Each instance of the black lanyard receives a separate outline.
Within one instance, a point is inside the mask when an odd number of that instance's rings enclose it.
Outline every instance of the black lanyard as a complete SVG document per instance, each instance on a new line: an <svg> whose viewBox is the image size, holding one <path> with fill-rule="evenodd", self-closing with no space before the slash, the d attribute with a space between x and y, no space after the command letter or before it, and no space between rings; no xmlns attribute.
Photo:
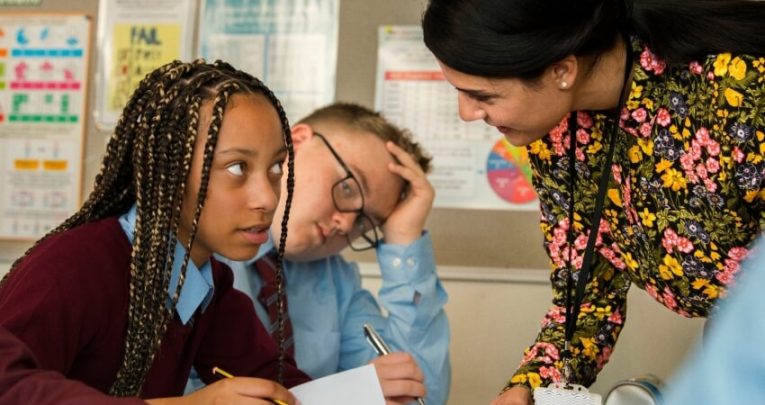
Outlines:
<svg viewBox="0 0 765 405"><path fill-rule="evenodd" d="M566 383L570 382L571 372L568 362L571 358L570 348L586 285L590 277L594 249L599 229L614 154L616 137L618 130L621 111L630 89L627 89L632 68L632 53L629 38L625 38L625 44L627 53L622 91L619 105L610 123L609 138L605 141L609 145L606 159L602 169L595 206L591 221L591 227L586 246L581 269L578 274L575 296L572 303L571 291L573 286L573 278L574 266L571 259L574 246L574 214L576 179L576 133L578 129L577 112L571 112L568 121L569 134L570 138L568 156L569 160L570 204L568 212L569 220L567 237L568 249L568 270L566 292L565 345L563 353L564 363L564 372Z"/></svg>

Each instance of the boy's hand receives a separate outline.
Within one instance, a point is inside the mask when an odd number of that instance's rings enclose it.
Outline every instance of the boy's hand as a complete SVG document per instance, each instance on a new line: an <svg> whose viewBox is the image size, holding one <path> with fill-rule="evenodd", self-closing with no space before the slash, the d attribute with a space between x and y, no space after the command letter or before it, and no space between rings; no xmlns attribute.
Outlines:
<svg viewBox="0 0 765 405"><path fill-rule="evenodd" d="M406 152L392 142L387 142L386 146L388 150L401 164L389 163L389 170L403 178L407 183L405 196L397 205L381 227L386 243L407 245L420 238L428 216L431 210L435 196L435 192L426 175L411 155Z"/></svg>
<svg viewBox="0 0 765 405"><path fill-rule="evenodd" d="M369 363L374 364L387 405L401 405L410 404L417 397L424 397L426 394L426 389L424 383L424 375L412 356L404 352L395 352L387 355L376 358Z"/></svg>

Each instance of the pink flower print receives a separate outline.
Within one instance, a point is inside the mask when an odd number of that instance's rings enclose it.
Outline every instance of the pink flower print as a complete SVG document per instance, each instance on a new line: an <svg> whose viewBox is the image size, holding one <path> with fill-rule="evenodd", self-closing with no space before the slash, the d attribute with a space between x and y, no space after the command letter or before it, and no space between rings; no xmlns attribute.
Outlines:
<svg viewBox="0 0 765 405"><path fill-rule="evenodd" d="M615 258L615 254L610 248L606 247L602 247L599 251L601 255L607 259L607 260L611 261Z"/></svg>
<svg viewBox="0 0 765 405"><path fill-rule="evenodd" d="M565 324L565 308L558 306L554 306L549 309L545 317L545 318L553 323L560 324Z"/></svg>
<svg viewBox="0 0 765 405"><path fill-rule="evenodd" d="M577 148L575 151L576 159L579 161L583 161L585 160L585 156L584 152L582 148Z"/></svg>
<svg viewBox="0 0 765 405"><path fill-rule="evenodd" d="M622 258L614 257L611 261L612 265L618 269L620 270L624 270L626 268L626 264L620 259Z"/></svg>
<svg viewBox="0 0 765 405"><path fill-rule="evenodd" d="M662 241L662 245L668 253L672 253L674 246L676 246L679 236L670 228L665 229Z"/></svg>
<svg viewBox="0 0 765 405"><path fill-rule="evenodd" d="M588 129L592 127L593 123L592 117L588 114L583 112L578 112L577 115L577 123L580 128L583 128Z"/></svg>
<svg viewBox="0 0 765 405"><path fill-rule="evenodd" d="M673 310L677 307L676 301L674 295L671 290L667 287L665 287L662 294L664 305L671 310Z"/></svg>
<svg viewBox="0 0 765 405"><path fill-rule="evenodd" d="M734 279L735 273L730 271L725 271L716 274L715 277L720 283L726 286L730 286L731 283Z"/></svg>
<svg viewBox="0 0 765 405"><path fill-rule="evenodd" d="M684 237L678 237L677 245L676 246L678 251L685 253L689 253L693 251L694 247L690 240Z"/></svg>
<svg viewBox="0 0 765 405"><path fill-rule="evenodd" d="M581 234L575 239L574 243L574 247L579 250L584 250L586 246L587 238L588 237L583 234Z"/></svg>
<svg viewBox="0 0 765 405"><path fill-rule="evenodd" d="M604 366L609 360L612 353L612 347L608 346L603 348L602 348L601 352L597 359L597 368L601 370Z"/></svg>
<svg viewBox="0 0 765 405"><path fill-rule="evenodd" d="M634 111L633 111L631 115L633 119L639 123L642 123L646 120L647 114L646 110L641 107Z"/></svg>
<svg viewBox="0 0 765 405"><path fill-rule="evenodd" d="M711 140L708 129L704 127L701 127L696 131L695 136L696 140L703 146L707 145Z"/></svg>
<svg viewBox="0 0 765 405"><path fill-rule="evenodd" d="M663 107L658 110L656 117L656 122L658 122L660 126L665 127L667 127L671 122L671 116L669 112L666 108Z"/></svg>
<svg viewBox="0 0 765 405"><path fill-rule="evenodd" d="M711 157L707 159L706 164L707 171L711 173L717 173L720 169L719 161L716 159Z"/></svg>
<svg viewBox="0 0 765 405"><path fill-rule="evenodd" d="M562 375L560 371L555 367L540 367L540 376L545 379L550 379L554 382L558 382L562 381Z"/></svg>
<svg viewBox="0 0 765 405"><path fill-rule="evenodd" d="M737 145L733 150L732 152L732 156L734 160L738 163L740 163L744 160L745 156L745 155L740 149Z"/></svg>
<svg viewBox="0 0 765 405"><path fill-rule="evenodd" d="M698 62L694 61L689 64L689 70L694 74L699 75L703 72L703 68Z"/></svg>
<svg viewBox="0 0 765 405"><path fill-rule="evenodd" d="M732 259L728 258L729 259L725 259L725 264L724 266L725 272L729 272L733 274L735 274L739 271L740 267L740 262L737 260Z"/></svg>
<svg viewBox="0 0 765 405"><path fill-rule="evenodd" d="M652 126L650 123L646 122L642 124L641 125L639 129L640 133L641 136L646 138L650 136L651 134Z"/></svg>
<svg viewBox="0 0 765 405"><path fill-rule="evenodd" d="M728 252L728 257L734 260L739 261L743 260L744 259L749 255L749 251L747 248L741 247L732 247Z"/></svg>
<svg viewBox="0 0 765 405"><path fill-rule="evenodd" d="M621 166L617 165L612 165L612 172L614 180L619 184L623 183L622 182L622 170Z"/></svg>
<svg viewBox="0 0 765 405"><path fill-rule="evenodd" d="M624 107L621 112L620 115L620 127L624 128L624 122L628 120L630 117L630 112L628 108L626 107Z"/></svg>
<svg viewBox="0 0 765 405"><path fill-rule="evenodd" d="M613 324L620 325L623 323L623 318L620 311L617 310L612 312L608 319L609 322Z"/></svg>
<svg viewBox="0 0 765 405"><path fill-rule="evenodd" d="M576 133L577 141L578 142L582 144L586 144L589 143L590 137L588 132L584 129L580 128Z"/></svg>
<svg viewBox="0 0 765 405"><path fill-rule="evenodd" d="M710 179L707 179L703 180L705 186L708 192L712 193L716 192L718 185L717 187L717 183Z"/></svg>
<svg viewBox="0 0 765 405"><path fill-rule="evenodd" d="M702 146L700 142L694 139L691 143L690 157L691 156L693 160L699 160L701 157L702 150Z"/></svg>
<svg viewBox="0 0 765 405"><path fill-rule="evenodd" d="M719 143L713 140L709 140L711 141L706 144L707 152L712 156L718 156L720 153L720 147Z"/></svg>
<svg viewBox="0 0 765 405"><path fill-rule="evenodd" d="M659 302L663 303L663 298L659 296L659 295L655 287L649 284L645 286L645 289L648 294L654 299Z"/></svg>
<svg viewBox="0 0 765 405"><path fill-rule="evenodd" d="M707 74L707 79L710 81L714 81L715 78L714 73L713 71L709 71Z"/></svg>
<svg viewBox="0 0 765 405"><path fill-rule="evenodd" d="M646 46L640 56L640 63L643 68L648 71L653 71L658 75L662 74L666 67L666 63L655 55L654 55Z"/></svg>
<svg viewBox="0 0 765 405"><path fill-rule="evenodd" d="M708 175L706 167L704 164L700 164L696 166L696 174L702 179L707 179L708 177Z"/></svg>
<svg viewBox="0 0 765 405"><path fill-rule="evenodd" d="M694 166L694 159L692 153L691 154L685 153L680 156L680 160L681 166L686 173L692 173Z"/></svg>

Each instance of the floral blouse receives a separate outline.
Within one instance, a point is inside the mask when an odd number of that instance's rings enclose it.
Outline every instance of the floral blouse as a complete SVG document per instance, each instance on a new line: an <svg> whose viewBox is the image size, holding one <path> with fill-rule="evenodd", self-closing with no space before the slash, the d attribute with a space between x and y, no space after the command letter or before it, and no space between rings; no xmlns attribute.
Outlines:
<svg viewBox="0 0 765 405"><path fill-rule="evenodd" d="M626 294L633 283L672 311L687 317L705 317L731 284L749 245L765 225L765 160L765 58L724 53L685 65L667 65L639 41L633 41L634 63L631 90L621 114L612 165L607 169L610 177L591 270L591 281L587 284L572 342L572 382L590 386L611 354L626 317ZM568 151L571 136L567 117L547 136L527 146L534 173L534 183L541 202L541 225L552 266L553 305L545 316L535 344L526 349L521 365L507 385L523 384L533 388L561 380L569 247L567 240L570 201ZM614 128L603 114L581 111L577 113L574 239L571 258L576 270L581 267L606 153L607 132Z"/></svg>

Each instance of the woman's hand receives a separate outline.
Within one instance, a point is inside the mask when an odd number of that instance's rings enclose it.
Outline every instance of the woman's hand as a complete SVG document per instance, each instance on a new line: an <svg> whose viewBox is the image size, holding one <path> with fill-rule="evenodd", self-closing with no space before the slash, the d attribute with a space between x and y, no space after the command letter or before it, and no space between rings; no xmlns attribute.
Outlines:
<svg viewBox="0 0 765 405"><path fill-rule="evenodd" d="M403 405L411 403L417 397L424 397L426 394L426 389L424 385L424 375L412 356L404 352L395 352L390 354L376 358L369 363L375 365L376 370L384 396L388 405Z"/></svg>
<svg viewBox="0 0 765 405"><path fill-rule="evenodd" d="M527 387L518 385L511 388L500 395L493 400L490 405L533 405L531 393Z"/></svg>
<svg viewBox="0 0 765 405"><path fill-rule="evenodd" d="M183 397L152 399L146 400L147 404L157 405L204 404L236 404L259 405L273 405L272 399L277 399L291 405L297 404L297 400L292 393L276 382L264 379L245 377L235 377L222 379Z"/></svg>

